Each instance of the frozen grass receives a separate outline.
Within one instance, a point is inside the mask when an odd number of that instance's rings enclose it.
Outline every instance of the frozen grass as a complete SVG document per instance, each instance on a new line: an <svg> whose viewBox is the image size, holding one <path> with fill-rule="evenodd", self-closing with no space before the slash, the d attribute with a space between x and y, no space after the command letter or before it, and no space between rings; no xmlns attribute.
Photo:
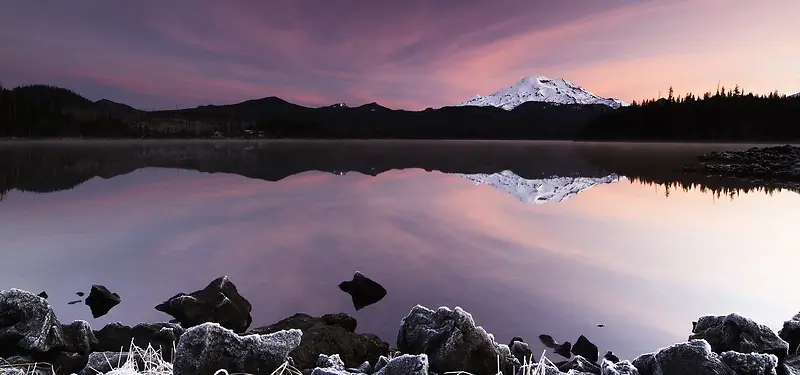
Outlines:
<svg viewBox="0 0 800 375"><path fill-rule="evenodd" d="M533 354L529 358L525 358L522 364L522 368L521 375L546 375L546 366L551 366L556 367L554 363L545 356L546 351L542 353L542 355L538 363L533 361ZM474 375L465 371L452 371L450 372L445 372L444 375ZM500 355L497 358L497 370L496 375L503 375L503 374L500 368Z"/></svg>
<svg viewBox="0 0 800 375"><path fill-rule="evenodd" d="M48 363L35 362L31 363L11 364L3 358L0 358L0 372L2 372L16 369L21 374L37 374L35 373L44 374L55 374L55 371L52 365ZM12 374L15 372L11 372Z"/></svg>

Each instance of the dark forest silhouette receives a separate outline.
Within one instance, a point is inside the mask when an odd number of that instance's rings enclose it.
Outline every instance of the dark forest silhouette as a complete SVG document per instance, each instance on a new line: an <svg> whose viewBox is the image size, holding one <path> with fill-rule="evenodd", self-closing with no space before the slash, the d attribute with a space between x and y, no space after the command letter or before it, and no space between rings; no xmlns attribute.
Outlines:
<svg viewBox="0 0 800 375"><path fill-rule="evenodd" d="M273 96L230 105L211 105L178 110L144 111L108 100L91 101L68 89L43 85L28 85L9 90L0 87L0 137L38 138L59 137L132 138L199 138L224 137L247 138L368 139L506 139L511 140L548 139L678 141L770 141L791 142L800 139L800 98L782 96L775 93L764 95L745 94L738 86L729 91L722 87L715 93L675 97L671 88L667 98L648 100L615 110L603 105L560 105L536 102L525 103L510 111L492 107L448 107L418 111L392 110L373 103L353 108L336 106L317 108L299 106Z"/></svg>

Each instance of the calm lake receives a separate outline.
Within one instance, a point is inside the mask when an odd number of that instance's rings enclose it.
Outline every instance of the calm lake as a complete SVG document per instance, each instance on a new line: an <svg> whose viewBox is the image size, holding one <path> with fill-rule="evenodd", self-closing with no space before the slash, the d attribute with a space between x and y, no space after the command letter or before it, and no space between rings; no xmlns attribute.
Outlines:
<svg viewBox="0 0 800 375"><path fill-rule="evenodd" d="M253 327L270 324L300 311L315 315L342 311L359 319L359 332L371 332L394 345L399 322L414 305L462 307L501 343L519 335L541 352L536 336L546 332L559 341L572 341L583 333L600 347L627 359L688 338L694 320L705 314L741 313L776 330L800 308L800 296L794 290L794 273L800 257L797 223L800 195L793 191L765 189L738 182L686 177L680 169L706 151L747 149L753 145L589 144L561 142L320 141L315 142L177 141L54 141L0 143L0 249L3 255L0 288L46 291L60 321L88 320L95 330L110 322L166 321L171 318L153 307L176 293L200 290L217 276L228 275L253 306ZM358 270L389 290L384 300L355 312L349 296L336 287ZM66 304L94 284L102 284L122 296L122 303L105 316L93 320L87 306ZM593 186L591 180L620 175ZM495 186L474 181L495 181Z"/></svg>

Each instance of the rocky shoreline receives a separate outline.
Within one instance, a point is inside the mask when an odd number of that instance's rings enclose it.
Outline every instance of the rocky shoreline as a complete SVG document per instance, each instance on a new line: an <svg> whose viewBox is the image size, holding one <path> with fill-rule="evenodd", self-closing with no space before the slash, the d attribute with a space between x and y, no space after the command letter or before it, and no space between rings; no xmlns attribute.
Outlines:
<svg viewBox="0 0 800 375"><path fill-rule="evenodd" d="M523 338L515 337L508 345L499 343L459 307L431 309L417 305L401 320L395 344L391 344L372 334L356 333L357 320L343 313L315 317L299 313L268 326L250 329L252 307L227 277L219 277L202 290L174 296L156 308L176 318L171 322L138 324L132 327L113 322L96 331L84 320L62 325L44 297L18 289L0 290L0 375L41 374L69 374L90 375L111 373L115 364L127 361L142 367L149 360L141 351L128 351L131 346L156 348L171 367L169 372L178 375L213 375L222 368L230 373L269 374L288 365L306 375L419 375L467 372L476 375L505 374L590 375L800 375L800 313L787 321L778 333L738 314L700 317L693 327L687 342L679 343L639 356L631 361L618 359L611 351L600 357L598 347L582 335L573 343L558 343L549 335L540 335L539 340L569 361L538 363ZM352 290L352 283L342 288Z"/></svg>
<svg viewBox="0 0 800 375"><path fill-rule="evenodd" d="M699 164L685 167L684 171L691 174L700 174L711 177L718 177L744 181L765 186L793 189L800 189L800 147L788 145L759 148L753 148L743 151L727 151L706 153L698 157Z"/></svg>

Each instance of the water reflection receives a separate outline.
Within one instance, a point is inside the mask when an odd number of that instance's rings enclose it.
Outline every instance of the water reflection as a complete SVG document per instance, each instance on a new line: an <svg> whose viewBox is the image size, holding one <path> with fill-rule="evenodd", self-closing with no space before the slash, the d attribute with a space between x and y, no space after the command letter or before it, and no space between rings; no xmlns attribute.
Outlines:
<svg viewBox="0 0 800 375"><path fill-rule="evenodd" d="M490 186L474 184L456 175L418 169L390 170L373 177L358 173L305 172L272 182L241 177L242 172L270 174L283 167L234 163L247 158L218 158L233 174L146 167L122 157L89 159L94 153L75 149L58 157L32 152L31 163L3 175L6 187L55 192L41 195L12 189L0 206L0 247L5 255L0 285L35 291L46 290L60 320L89 319L95 328L110 322L166 321L170 318L153 307L175 293L197 290L220 275L229 275L253 306L253 326L267 325L300 311L315 315L343 311L359 319L359 331L375 333L393 343L399 321L414 305L463 307L502 343L517 335L532 343L541 332L570 342L583 333L604 351L610 349L624 359L688 337L692 321L704 314L740 312L777 329L800 305L792 289L793 265L799 261L793 229L800 196L792 192L741 194L733 201L696 189L670 189L633 180L595 186L559 204L527 205ZM390 292L380 302L355 311L350 297L336 286L358 270L376 279ZM122 297L122 303L105 316L94 321L83 304L68 305L78 291L95 283L105 285ZM163 163L197 163L197 168L215 168L190 157L171 162L165 155ZM577 157L568 163L607 172Z"/></svg>

